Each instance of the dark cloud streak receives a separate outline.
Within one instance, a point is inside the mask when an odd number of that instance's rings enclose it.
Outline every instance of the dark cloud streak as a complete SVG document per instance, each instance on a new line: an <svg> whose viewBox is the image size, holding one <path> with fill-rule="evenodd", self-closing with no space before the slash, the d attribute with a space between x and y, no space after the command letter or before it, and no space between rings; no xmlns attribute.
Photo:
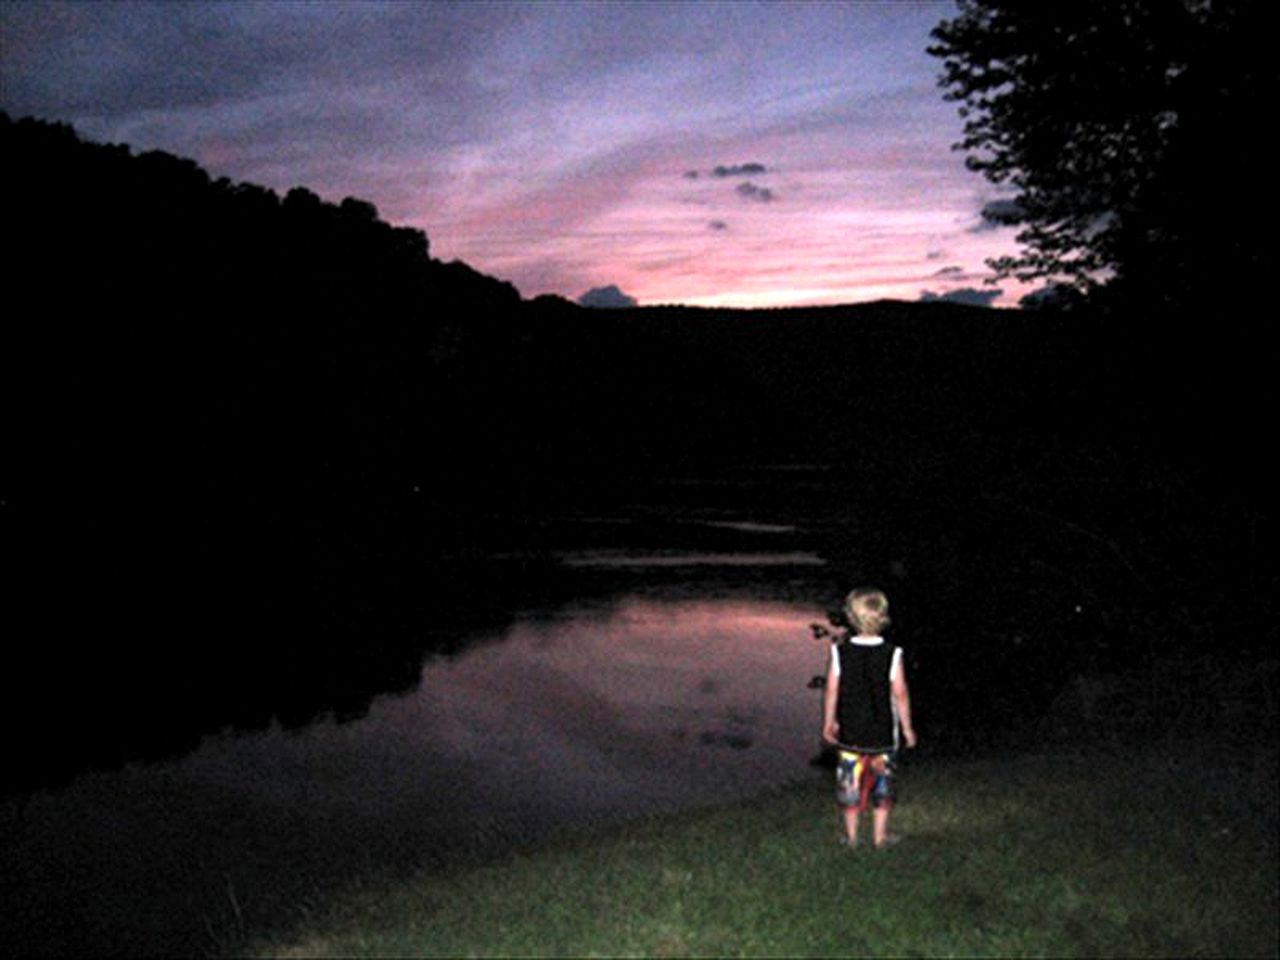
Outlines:
<svg viewBox="0 0 1280 960"><path fill-rule="evenodd" d="M768 172L767 168L762 164L755 162L731 166L718 165L711 172L712 176L719 178L724 178L760 175Z"/></svg>
<svg viewBox="0 0 1280 960"><path fill-rule="evenodd" d="M775 195L772 189L761 187L749 181L738 185L734 191L741 197L751 202L770 203L775 200Z"/></svg>
<svg viewBox="0 0 1280 960"><path fill-rule="evenodd" d="M993 305L994 301L1002 295L1003 291L997 288L988 289L962 288L939 294L929 291L922 292L919 298L920 302L947 302L974 306L989 307Z"/></svg>
<svg viewBox="0 0 1280 960"><path fill-rule="evenodd" d="M990 202L983 206L980 212L981 222L973 228L973 232L980 232L1020 223L1024 211L1016 199L1003 199Z"/></svg>

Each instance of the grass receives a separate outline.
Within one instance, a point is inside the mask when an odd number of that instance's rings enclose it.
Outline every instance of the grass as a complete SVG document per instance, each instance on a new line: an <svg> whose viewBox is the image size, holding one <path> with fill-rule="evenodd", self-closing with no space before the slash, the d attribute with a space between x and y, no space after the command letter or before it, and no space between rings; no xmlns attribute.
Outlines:
<svg viewBox="0 0 1280 960"><path fill-rule="evenodd" d="M893 828L905 837L892 851L846 850L836 843L836 819L827 783L808 782L736 807L654 819L449 871L362 883L346 889L281 936L249 945L258 956L1116 956L1278 956L1275 753L1148 752L1135 756L1025 756L999 760L939 763L917 760L905 770Z"/></svg>

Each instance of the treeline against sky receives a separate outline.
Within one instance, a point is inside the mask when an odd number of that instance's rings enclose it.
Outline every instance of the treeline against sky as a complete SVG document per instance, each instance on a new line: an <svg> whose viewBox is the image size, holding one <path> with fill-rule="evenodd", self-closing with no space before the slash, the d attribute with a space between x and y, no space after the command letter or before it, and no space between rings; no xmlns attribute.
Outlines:
<svg viewBox="0 0 1280 960"><path fill-rule="evenodd" d="M371 205L351 198L331 205L301 187L281 196L257 186L212 179L191 160L82 141L68 125L0 118L0 150L5 158L8 307L4 376L10 430L5 485L6 552L15 572L8 638L15 662L5 672L9 706L20 716L37 695L42 723L97 712L98 720L66 739L52 764L73 767L75 749L99 757L138 734L160 753L188 746L204 728L233 722L259 726L274 714L301 723L321 710L360 711L376 692L416 681L425 639L396 608L406 564L426 553L450 554L461 530L447 485L427 481L472 436L464 399L473 358L488 355L490 330L520 305L515 289L461 265L433 261L423 232L385 225ZM391 637L367 636L357 650L344 627L365 617Z"/></svg>
<svg viewBox="0 0 1280 960"><path fill-rule="evenodd" d="M1257 382L1220 322L1167 314L1128 318L987 310L935 303L746 312L665 308L590 312L553 296L524 301L510 284L431 258L424 233L383 223L372 204L213 179L190 159L85 142L67 125L0 117L9 242L5 380L11 437L3 510L15 602L5 694L16 726L77 716L52 755L30 738L31 780L134 755L175 753L223 724L305 723L319 713L358 715L377 693L411 686L442 622L502 622L522 585L496 582L483 572L485 551L518 549L522 526L570 507L566 488L599 496L634 477L721 470L732 464L824 463L848 481L849 523L833 525L825 550L835 572L882 577L936 631L972 625L976 603L990 620L1061 622L1063 604L1085 601L1074 627L1114 638L1072 668L1099 669L1140 656L1130 640L1161 609L1170 644L1198 642L1176 617L1193 590L1226 598L1197 629L1257 643L1275 578L1242 539L1258 528L1262 500L1246 486L1257 451ZM1068 627L1057 626L1038 668L1064 671ZM988 667L977 663L947 679L979 682Z"/></svg>

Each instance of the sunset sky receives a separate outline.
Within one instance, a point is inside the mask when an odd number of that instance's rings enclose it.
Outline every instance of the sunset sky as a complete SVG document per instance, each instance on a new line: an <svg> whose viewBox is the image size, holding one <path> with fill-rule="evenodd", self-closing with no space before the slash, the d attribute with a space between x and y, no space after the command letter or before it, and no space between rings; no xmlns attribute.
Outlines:
<svg viewBox="0 0 1280 960"><path fill-rule="evenodd" d="M9 114L69 122L85 137L193 157L212 174L285 191L300 184L335 202L349 195L372 201L385 220L426 230L434 257L461 260L515 285L526 298L553 292L575 300L587 289L615 285L638 302L757 307L919 298L986 290L984 258L1015 251L1011 230L984 224L980 210L1001 196L951 149L962 123L936 83L940 62L925 53L931 27L956 11L950 2L546 3L287 2L91 3L0 3L0 104ZM1006 280L995 305L1012 305L1030 289Z"/></svg>

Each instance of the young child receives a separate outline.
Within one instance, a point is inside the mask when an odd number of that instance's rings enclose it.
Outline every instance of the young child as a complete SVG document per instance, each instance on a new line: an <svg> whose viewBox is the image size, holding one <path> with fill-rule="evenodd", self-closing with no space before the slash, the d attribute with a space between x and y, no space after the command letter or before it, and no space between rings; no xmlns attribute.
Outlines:
<svg viewBox="0 0 1280 960"><path fill-rule="evenodd" d="M870 805L873 809L873 840L876 848L883 848L898 839L888 833L888 820L894 798L894 765L901 735L909 748L916 744L901 648L886 642L880 633L889 625L888 600L882 591L859 587L847 595L845 608L853 633L833 644L824 692L823 739L837 747L837 800L842 812L846 842L851 848L857 844L859 816Z"/></svg>

